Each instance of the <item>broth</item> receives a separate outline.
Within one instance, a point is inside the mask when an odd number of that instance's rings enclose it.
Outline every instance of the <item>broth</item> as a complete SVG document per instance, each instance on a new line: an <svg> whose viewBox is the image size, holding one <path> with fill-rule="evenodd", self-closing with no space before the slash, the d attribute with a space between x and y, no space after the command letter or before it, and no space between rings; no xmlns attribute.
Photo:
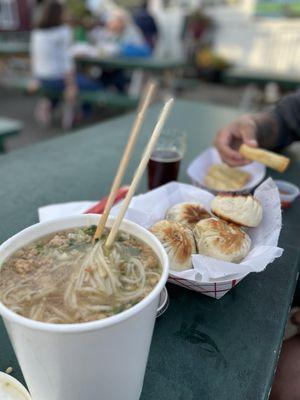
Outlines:
<svg viewBox="0 0 300 400"><path fill-rule="evenodd" d="M100 241L93 245L92 241L96 226L91 226L66 230L51 234L31 243L17 251L2 265L0 272L0 301L13 311L27 318L50 323L80 323L102 319L118 313L131 307L143 299L155 286L159 280L162 272L162 267L154 251L145 243L128 233L120 231L113 246L108 252L103 245L108 233L107 229Z"/></svg>

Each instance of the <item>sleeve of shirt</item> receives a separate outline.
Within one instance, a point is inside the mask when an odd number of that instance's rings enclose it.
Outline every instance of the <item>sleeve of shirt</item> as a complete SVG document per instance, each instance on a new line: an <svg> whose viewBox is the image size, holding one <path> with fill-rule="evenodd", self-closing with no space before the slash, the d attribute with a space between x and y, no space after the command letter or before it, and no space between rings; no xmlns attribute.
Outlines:
<svg viewBox="0 0 300 400"><path fill-rule="evenodd" d="M293 142L300 140L300 90L290 95L284 97L275 107L272 111L271 111L277 120L278 130L278 148L282 148L287 146Z"/></svg>

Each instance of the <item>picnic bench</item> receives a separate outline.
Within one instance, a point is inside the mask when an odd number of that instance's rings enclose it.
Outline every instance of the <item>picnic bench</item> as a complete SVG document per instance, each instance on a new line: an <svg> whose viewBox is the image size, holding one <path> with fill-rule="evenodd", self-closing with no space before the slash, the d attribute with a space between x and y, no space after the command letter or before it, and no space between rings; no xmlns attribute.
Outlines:
<svg viewBox="0 0 300 400"><path fill-rule="evenodd" d="M15 41L4 41L0 40L0 58L2 57L15 56L25 56L29 55L29 43L25 42Z"/></svg>
<svg viewBox="0 0 300 400"><path fill-rule="evenodd" d="M160 76L161 83L169 89L175 86L176 82L174 78L177 71L185 66L184 60L160 60L153 58L121 58L117 57L111 58L77 57L76 60L79 68L84 68L92 66L96 66L109 69L124 69L134 71L133 76L128 93L120 93L109 90L89 91L81 91L78 95L78 100L93 105L124 109L136 108L141 93L142 83L146 80L144 73L150 73ZM29 94L45 95L49 97L59 97L61 94L51 90L46 91L40 88L32 89L31 80L29 77L16 77L1 78L0 86L20 91ZM0 47L0 55L1 53L1 45Z"/></svg>
<svg viewBox="0 0 300 400"><path fill-rule="evenodd" d="M76 59L77 64L82 65L95 65L103 68L126 69L132 70L133 69L142 69L147 71L151 71L157 73L161 73L167 71L175 70L179 68L183 68L187 63L182 59L160 59L153 57L145 58L147 57L93 57L89 56L81 57L77 56Z"/></svg>
<svg viewBox="0 0 300 400"><path fill-rule="evenodd" d="M154 332L141 400L246 400L267 400L272 382L281 346L285 324L292 300L297 277L300 243L298 222L300 217L299 200L291 208L283 212L283 227L280 244L285 250L284 255L267 268L265 272L250 274L219 301L168 283L170 306L164 315L157 320ZM0 157L0 242L5 240L22 229L38 221L37 208L42 205L77 200L98 199L107 194L134 119L133 113L45 142ZM170 117L168 125L187 132L187 151L181 165L180 180L187 183L186 168L190 161L211 144L217 130L239 115L237 111L229 108L178 100ZM124 181L129 183L138 162L141 153L160 110L160 105L153 105L149 111ZM0 370L4 370L10 365L13 369L13 376L24 382L19 366L3 325L0 322ZM300 161L295 158L283 178L300 185L299 171ZM145 192L147 187L145 177L138 191Z"/></svg>
<svg viewBox="0 0 300 400"><path fill-rule="evenodd" d="M230 69L224 73L223 78L224 83L233 85L254 84L258 86L265 87L265 85L271 82L277 83L282 89L287 90L294 90L300 87L300 73L298 74L293 73L289 74L285 73L278 73L269 71L265 71L252 69L246 69L237 67Z"/></svg>
<svg viewBox="0 0 300 400"><path fill-rule="evenodd" d="M3 117L0 116L0 153L2 153L5 151L5 147L4 143L7 138L18 134L22 130L23 126L23 125L20 121Z"/></svg>
<svg viewBox="0 0 300 400"><path fill-rule="evenodd" d="M184 59L163 59L152 57L147 58L141 57L103 57L81 56L76 57L76 61L78 68L83 69L92 66L96 66L104 69L111 70L122 69L124 70L133 71L132 81L128 91L131 95L136 96L140 93L142 84L149 75L152 76L159 77L162 85L164 85L168 90L172 90L174 81L176 76L187 64Z"/></svg>
<svg viewBox="0 0 300 400"><path fill-rule="evenodd" d="M139 102L139 98L125 94L107 90L100 90L92 91L86 90L78 92L78 100L82 103L86 103L97 106L106 106L114 108L126 109L135 108ZM3 79L0 81L0 85L6 88L16 90L24 93L33 95L46 96L50 98L61 98L63 93L53 90L46 90L38 86L35 87L32 80L28 78L20 78L16 77L16 78Z"/></svg>

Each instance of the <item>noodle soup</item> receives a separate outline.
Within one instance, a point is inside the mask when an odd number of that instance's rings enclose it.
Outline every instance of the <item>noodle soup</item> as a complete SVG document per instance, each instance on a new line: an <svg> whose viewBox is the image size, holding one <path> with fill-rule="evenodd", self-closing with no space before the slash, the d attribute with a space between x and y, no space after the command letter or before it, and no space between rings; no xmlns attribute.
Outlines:
<svg viewBox="0 0 300 400"><path fill-rule="evenodd" d="M96 226L87 227L69 229L48 235L25 246L18 250L8 259L3 264L0 271L0 301L14 312L25 317L39 321L58 324L81 323L102 319L121 312L131 307L140 301L150 293L160 279L162 272L162 267L156 255L150 246L134 236L120 230L114 245L110 250L105 250L103 244L109 231L106 231L100 241L93 245L92 241Z"/></svg>

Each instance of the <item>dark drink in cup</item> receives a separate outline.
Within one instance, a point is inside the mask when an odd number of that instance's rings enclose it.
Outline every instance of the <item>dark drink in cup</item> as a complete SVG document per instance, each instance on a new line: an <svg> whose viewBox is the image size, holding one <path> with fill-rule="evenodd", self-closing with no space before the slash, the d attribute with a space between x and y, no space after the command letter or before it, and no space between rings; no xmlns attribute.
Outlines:
<svg viewBox="0 0 300 400"><path fill-rule="evenodd" d="M177 180L178 175L179 171L180 163L182 156L179 152L172 150L156 150L152 155L149 161L148 170L148 185L150 190L162 185L171 181Z"/></svg>
<svg viewBox="0 0 300 400"><path fill-rule="evenodd" d="M186 137L185 133L172 130L163 131L150 158L148 166L148 186L150 190L167 183L171 181L177 180L180 167L180 162L186 150Z"/></svg>

